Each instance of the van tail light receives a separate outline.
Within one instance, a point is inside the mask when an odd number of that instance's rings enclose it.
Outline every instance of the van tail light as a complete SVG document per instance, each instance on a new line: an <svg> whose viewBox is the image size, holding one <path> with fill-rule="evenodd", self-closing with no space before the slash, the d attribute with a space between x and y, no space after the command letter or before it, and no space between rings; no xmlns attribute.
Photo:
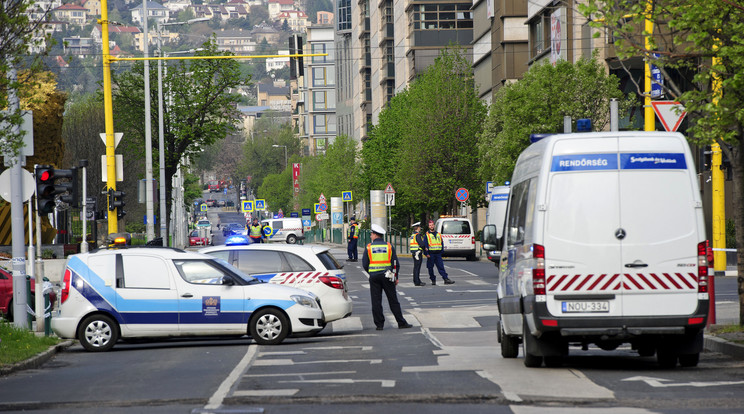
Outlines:
<svg viewBox="0 0 744 414"><path fill-rule="evenodd" d="M69 268L66 268L65 271L62 282L61 291L61 295L60 304L65 302L69 296L69 292L71 283L71 272Z"/></svg>
<svg viewBox="0 0 744 414"><path fill-rule="evenodd" d="M697 247L698 253L698 293L708 293L709 280L707 252L708 248L708 241L700 242Z"/></svg>
<svg viewBox="0 0 744 414"><path fill-rule="evenodd" d="M342 279L335 276L323 275L318 278L321 282L330 287L336 289L344 289L344 284Z"/></svg>
<svg viewBox="0 0 744 414"><path fill-rule="evenodd" d="M532 249L533 257L535 261L532 272L533 286L533 291L535 295L546 295L545 265L545 255L544 246L537 244L533 244Z"/></svg>

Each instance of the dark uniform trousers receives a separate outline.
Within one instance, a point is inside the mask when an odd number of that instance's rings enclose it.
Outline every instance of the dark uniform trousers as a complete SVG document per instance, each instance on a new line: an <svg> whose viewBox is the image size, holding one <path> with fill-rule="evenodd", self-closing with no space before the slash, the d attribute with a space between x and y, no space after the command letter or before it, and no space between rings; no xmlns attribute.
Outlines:
<svg viewBox="0 0 744 414"><path fill-rule="evenodd" d="M356 261L358 260L358 250L357 252L358 239L356 238L351 238L348 242L347 252L348 254L348 259Z"/></svg>
<svg viewBox="0 0 744 414"><path fill-rule="evenodd" d="M412 254L413 260L413 280L416 285L421 283L420 275L420 271L422 264L423 258L423 252L420 250Z"/></svg>
<svg viewBox="0 0 744 414"><path fill-rule="evenodd" d="M396 284L385 277L385 271L380 272L374 272L369 274L369 278L371 299L373 319L376 327L383 327L385 319L383 314L382 303L382 291L386 295L390 309L399 325L406 325L407 323L402 314L401 307L397 297Z"/></svg>

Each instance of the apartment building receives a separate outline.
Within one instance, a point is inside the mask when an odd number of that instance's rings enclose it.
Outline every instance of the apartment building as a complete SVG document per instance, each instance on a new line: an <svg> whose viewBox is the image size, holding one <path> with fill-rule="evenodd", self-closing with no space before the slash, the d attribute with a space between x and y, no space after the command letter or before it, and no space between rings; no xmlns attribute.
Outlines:
<svg viewBox="0 0 744 414"><path fill-rule="evenodd" d="M301 88L300 92L303 96L304 105L298 107L304 120L301 122L302 128L300 136L309 155L315 155L324 154L328 146L333 140L337 134L336 105L336 58L334 40L334 27L327 25L314 25L307 28L307 36L303 50L307 53L327 53L327 56L315 56L304 59L304 84Z"/></svg>

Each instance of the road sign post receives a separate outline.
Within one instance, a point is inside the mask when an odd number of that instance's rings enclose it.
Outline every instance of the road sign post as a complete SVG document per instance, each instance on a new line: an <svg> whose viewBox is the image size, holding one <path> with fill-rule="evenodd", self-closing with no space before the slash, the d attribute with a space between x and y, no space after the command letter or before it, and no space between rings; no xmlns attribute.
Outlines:
<svg viewBox="0 0 744 414"><path fill-rule="evenodd" d="M388 183L384 191L385 195L385 204L388 208L388 232L391 228L391 207L395 205L395 191L391 183Z"/></svg>

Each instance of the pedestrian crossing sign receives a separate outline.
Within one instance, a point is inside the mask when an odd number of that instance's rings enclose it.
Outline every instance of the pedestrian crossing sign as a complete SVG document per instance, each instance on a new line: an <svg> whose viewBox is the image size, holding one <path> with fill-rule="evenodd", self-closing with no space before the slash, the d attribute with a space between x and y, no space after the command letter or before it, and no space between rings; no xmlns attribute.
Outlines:
<svg viewBox="0 0 744 414"><path fill-rule="evenodd" d="M352 191L345 191L343 192L342 193L342 199L344 202L348 202L352 201Z"/></svg>
<svg viewBox="0 0 744 414"><path fill-rule="evenodd" d="M255 202L255 209L258 210L264 210L265 208L265 200L263 199L256 199Z"/></svg>
<svg viewBox="0 0 744 414"><path fill-rule="evenodd" d="M203 203L200 205L200 209L202 212L206 212L207 210L207 205Z"/></svg>
<svg viewBox="0 0 744 414"><path fill-rule="evenodd" d="M322 213L323 211L320 206L321 206L321 203L314 203L314 213L317 214Z"/></svg>
<svg viewBox="0 0 744 414"><path fill-rule="evenodd" d="M253 202L251 201L244 201L242 202L243 212L252 212L253 210Z"/></svg>

